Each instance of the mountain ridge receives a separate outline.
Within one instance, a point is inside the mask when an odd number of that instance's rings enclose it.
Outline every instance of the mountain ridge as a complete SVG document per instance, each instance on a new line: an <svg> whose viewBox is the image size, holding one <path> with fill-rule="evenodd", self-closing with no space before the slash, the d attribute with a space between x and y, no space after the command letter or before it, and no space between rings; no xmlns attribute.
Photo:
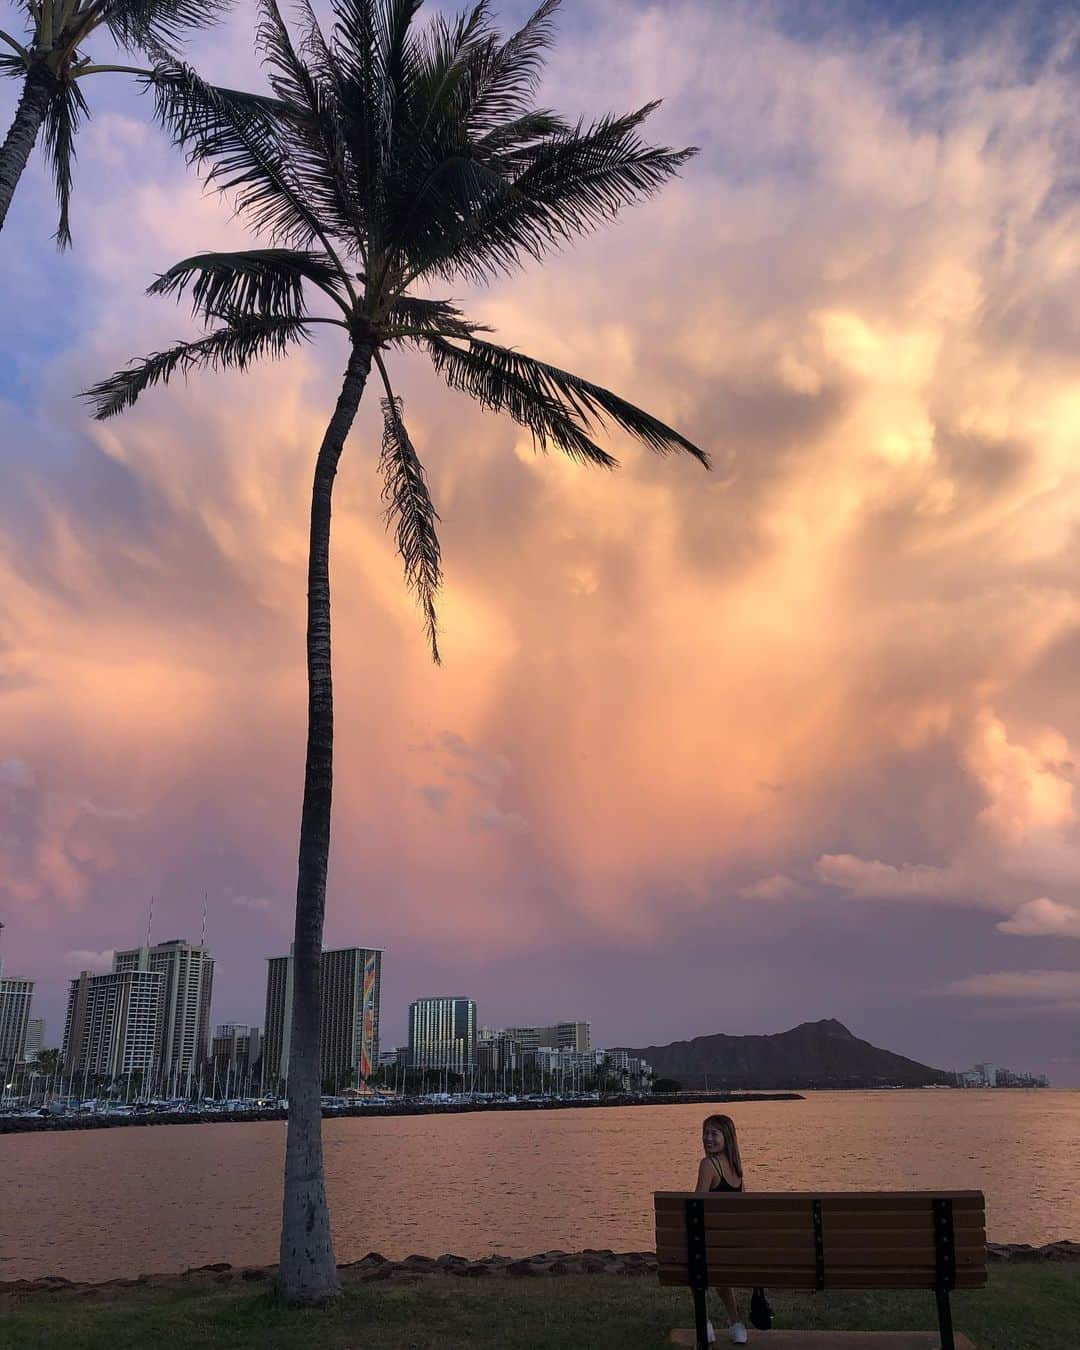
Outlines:
<svg viewBox="0 0 1080 1350"><path fill-rule="evenodd" d="M951 1074L878 1047L856 1036L836 1018L801 1023L778 1034L737 1036L719 1032L659 1046L626 1047L628 1053L650 1062L656 1076L677 1079L686 1090L707 1086L715 1089L919 1087L953 1083Z"/></svg>

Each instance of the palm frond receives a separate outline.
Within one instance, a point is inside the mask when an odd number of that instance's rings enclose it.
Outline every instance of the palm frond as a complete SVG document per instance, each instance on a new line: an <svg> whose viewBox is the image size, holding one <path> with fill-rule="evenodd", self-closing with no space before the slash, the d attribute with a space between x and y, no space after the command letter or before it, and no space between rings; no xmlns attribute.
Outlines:
<svg viewBox="0 0 1080 1350"><path fill-rule="evenodd" d="M287 142L291 109L280 100L206 84L192 68L178 61L157 67L147 82L154 91L158 117L177 145L185 149L190 163L206 168L206 181L223 192L233 194L236 211L246 216L255 232L266 232L274 241L305 249L313 240L323 237L323 227L295 176Z"/></svg>
<svg viewBox="0 0 1080 1350"><path fill-rule="evenodd" d="M551 444L577 462L607 468L619 467L616 458L596 444L574 410L529 379L512 370L501 370L494 363L477 358L469 347L463 348L439 335L424 335L416 343L427 352L436 370L450 387L463 392L491 411L505 413L530 432L536 445L545 452Z"/></svg>
<svg viewBox="0 0 1080 1350"><path fill-rule="evenodd" d="M288 149L297 184L320 219L351 244L354 252L364 252L360 245L367 235L363 209L368 185L361 181L350 161L341 131L340 87L331 53L326 47L313 12L302 8L303 38L311 55L309 64L294 43L275 0L260 0L261 17L257 39L269 69L269 83L286 109L289 126Z"/></svg>
<svg viewBox="0 0 1080 1350"><path fill-rule="evenodd" d="M473 89L467 114L471 135L480 136L496 132L510 123L518 121L531 113L530 102L538 87L545 53L554 38L554 16L563 0L545 0L523 26L503 43L493 42L477 52L473 62L472 77Z"/></svg>
<svg viewBox="0 0 1080 1350"><path fill-rule="evenodd" d="M401 399L391 395L381 400L384 422L380 466L384 482L382 496L386 504L387 525L394 525L397 548L403 560L406 583L415 591L424 615L426 631L435 663L440 664L435 599L442 579L440 547L436 527L439 517L431 498L424 469L403 422Z"/></svg>
<svg viewBox="0 0 1080 1350"><path fill-rule="evenodd" d="M435 336L449 336L457 338L467 338L476 333L492 331L486 326L468 322L461 310L451 302L402 295L396 299L388 314L388 320L391 325L410 330L409 337L419 336L425 330Z"/></svg>
<svg viewBox="0 0 1080 1350"><path fill-rule="evenodd" d="M481 282L520 266L525 256L541 260L549 251L612 220L622 208L647 198L675 174L696 151L693 146L681 150L647 145L637 131L659 104L651 103L627 115L606 117L592 125L549 136L529 148L519 147L514 160L521 170L512 177L500 175L477 180L479 188L470 200L471 185L461 174L447 174L426 186L427 201L435 205L421 219L437 219L438 229L417 229L409 241L415 275L466 276Z"/></svg>
<svg viewBox="0 0 1080 1350"><path fill-rule="evenodd" d="M489 0L477 0L472 9L461 13L453 23L436 14L418 39L414 98L409 108L410 124L398 122L395 139L405 162L414 157L418 148L427 149L430 157L431 145L442 143L447 133L459 142L465 129L461 119L462 100L468 98L473 66L478 56L498 40L489 22Z"/></svg>
<svg viewBox="0 0 1080 1350"><path fill-rule="evenodd" d="M493 407L492 396L505 389L505 408L520 421L512 403L529 405L535 399L540 406L557 405L572 422L586 428L612 422L661 455L678 449L689 453L707 468L711 466L706 453L665 423L607 390L566 371L507 348L473 337L464 348L444 339L426 338L422 340L440 373Z"/></svg>
<svg viewBox="0 0 1080 1350"><path fill-rule="evenodd" d="M495 167L502 173L515 176L530 164L535 153L537 142L568 134L571 130L570 125L552 110L538 109L524 113L519 117L502 123L475 140L474 153L486 163Z"/></svg>
<svg viewBox="0 0 1080 1350"><path fill-rule="evenodd" d="M184 342L131 363L127 367L88 389L81 396L92 402L94 419L103 420L130 408L145 390L159 383L166 383L178 370L186 376L191 369L202 367L245 370L253 361L264 356L279 357L291 346L307 339L308 335L303 319L228 315L227 325L197 340Z"/></svg>
<svg viewBox="0 0 1080 1350"><path fill-rule="evenodd" d="M328 51L336 78L341 135L347 148L351 167L365 187L367 202L365 213L369 241L379 239L383 193L381 172L387 151L384 105L378 74L378 49L383 22L379 12L379 0L333 0L334 25ZM414 10L421 1L415 0Z"/></svg>
<svg viewBox="0 0 1080 1350"><path fill-rule="evenodd" d="M217 23L230 6L232 0L106 0L101 6L103 20L117 44L130 51L149 51L155 49L174 55L182 41L192 30L211 26Z"/></svg>
<svg viewBox="0 0 1080 1350"><path fill-rule="evenodd" d="M59 211L59 220L55 238L60 249L70 247L72 240L70 231L69 212L73 165L76 157L75 138L80 126L90 115L88 105L76 81L66 81L59 85L49 102L43 122L45 145L52 168Z"/></svg>
<svg viewBox="0 0 1080 1350"><path fill-rule="evenodd" d="M173 265L148 288L147 294L181 296L191 286L193 311L207 316L227 309L243 315L300 318L307 314L303 282L307 280L337 300L342 294L340 273L332 259L322 254L286 249L253 249L240 251L197 254Z"/></svg>

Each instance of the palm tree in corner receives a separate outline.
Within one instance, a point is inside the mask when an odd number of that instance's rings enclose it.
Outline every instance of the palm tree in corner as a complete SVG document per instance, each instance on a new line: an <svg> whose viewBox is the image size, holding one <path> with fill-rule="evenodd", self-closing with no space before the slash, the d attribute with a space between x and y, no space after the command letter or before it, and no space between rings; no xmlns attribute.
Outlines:
<svg viewBox="0 0 1080 1350"><path fill-rule="evenodd" d="M12 123L0 151L0 226L2 230L17 185L43 126L59 205L58 246L70 246L69 207L76 132L90 113L80 82L98 73L116 72L147 76L152 72L139 67L96 63L84 50L86 42L104 27L118 47L129 52L149 51L158 59L166 58L186 30L214 23L229 0L22 0L28 30L22 42L0 29L0 74L21 79L24 84Z"/></svg>
<svg viewBox="0 0 1080 1350"><path fill-rule="evenodd" d="M331 495L338 462L369 378L381 385L383 497L408 582L418 597L433 658L439 660L435 599L442 575L436 510L390 374L389 357L405 351L425 355L446 383L528 428L541 450L553 445L579 462L611 468L617 461L593 439L597 426L611 421L658 452L686 451L707 466L705 454L663 422L586 379L497 344L450 300L419 293L454 281L485 282L586 233L660 187L694 152L646 145L639 130L656 105L576 126L533 102L558 0L545 0L521 30L504 40L491 26L486 0L452 23L437 15L423 28L413 22L421 0L334 0L335 25L328 39L302 0L296 41L273 0L262 0L259 41L277 103L257 103L211 89L179 63L158 89L159 113L176 138L269 245L237 252L198 254L174 265L148 289L156 295L189 295L207 333L140 360L87 391L99 419L122 412L150 386L196 367L243 368L261 356L278 356L327 327L340 328L347 356L340 392L316 458L311 504L307 626L308 729L297 882L288 1118L280 1262L281 1288L289 1302L319 1303L338 1292L323 1174L320 1105L320 965L331 816L333 726L329 570Z"/></svg>

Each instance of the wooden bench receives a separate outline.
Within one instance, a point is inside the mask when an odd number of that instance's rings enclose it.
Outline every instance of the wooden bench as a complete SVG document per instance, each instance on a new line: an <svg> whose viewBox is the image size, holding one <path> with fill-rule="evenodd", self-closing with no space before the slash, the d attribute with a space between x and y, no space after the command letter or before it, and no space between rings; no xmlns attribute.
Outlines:
<svg viewBox="0 0 1080 1350"><path fill-rule="evenodd" d="M833 1346L931 1350L975 1350L967 1338L952 1331L950 1290L980 1288L986 1284L985 1201L981 1191L918 1192L783 1192L709 1193L660 1192L655 1194L656 1246L660 1284L691 1287L696 1325L691 1344L706 1348L706 1288L721 1286L806 1290L933 1289L936 1294L940 1334L781 1332L757 1333L771 1350Z"/></svg>

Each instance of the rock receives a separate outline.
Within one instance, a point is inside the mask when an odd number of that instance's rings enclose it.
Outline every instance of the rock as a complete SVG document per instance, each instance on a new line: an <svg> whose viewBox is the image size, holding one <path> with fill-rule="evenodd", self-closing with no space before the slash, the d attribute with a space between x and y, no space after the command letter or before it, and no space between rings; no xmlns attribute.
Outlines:
<svg viewBox="0 0 1080 1350"><path fill-rule="evenodd" d="M270 1275L269 1269L261 1268L245 1268L240 1273L240 1278L244 1281L260 1281L268 1279Z"/></svg>
<svg viewBox="0 0 1080 1350"><path fill-rule="evenodd" d="M361 1279L365 1282L371 1282L387 1280L393 1278L397 1269L394 1263L387 1261L380 1265L364 1268L359 1273Z"/></svg>
<svg viewBox="0 0 1080 1350"><path fill-rule="evenodd" d="M525 1260L514 1261L506 1267L506 1275L516 1277L533 1277L550 1275L550 1270L534 1259L523 1259Z"/></svg>
<svg viewBox="0 0 1080 1350"><path fill-rule="evenodd" d="M1065 1261L1080 1260L1080 1243L1067 1240L1061 1240L1044 1245L1036 1251L1035 1259L1046 1261Z"/></svg>
<svg viewBox="0 0 1080 1350"><path fill-rule="evenodd" d="M496 1271L491 1266L484 1262L476 1262L467 1265L462 1268L455 1269L455 1273L466 1277L479 1278L490 1278L495 1275Z"/></svg>

